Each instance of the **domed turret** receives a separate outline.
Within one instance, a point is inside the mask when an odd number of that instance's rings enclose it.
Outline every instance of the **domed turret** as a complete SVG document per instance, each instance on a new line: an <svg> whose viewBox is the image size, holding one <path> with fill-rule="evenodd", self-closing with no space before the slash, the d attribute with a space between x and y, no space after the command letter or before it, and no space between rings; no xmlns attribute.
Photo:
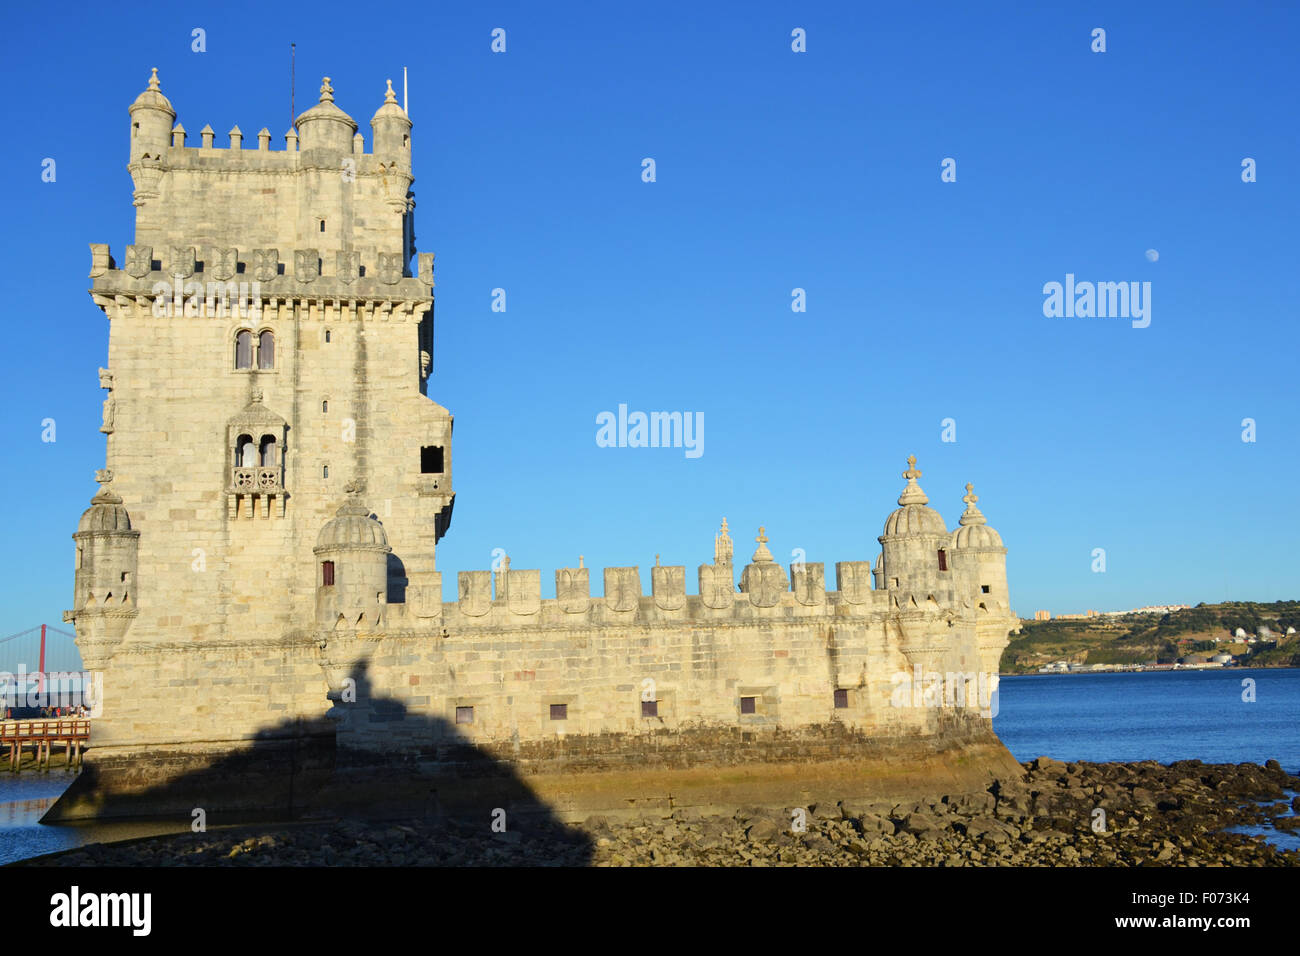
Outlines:
<svg viewBox="0 0 1300 956"><path fill-rule="evenodd" d="M878 582L883 578L887 588L915 591L940 598L939 592L952 588L947 559L949 534L941 516L927 505L929 499L916 481L923 473L915 467L915 455L908 457L908 468L902 475L908 482L898 500L899 508L890 514L885 524L883 535L878 539L882 546L881 558L874 573Z"/></svg>
<svg viewBox="0 0 1300 956"><path fill-rule="evenodd" d="M91 505L82 515L78 525L77 533L90 532L131 532L130 518L121 498L109 490L106 483L91 500Z"/></svg>
<svg viewBox="0 0 1300 956"><path fill-rule="evenodd" d="M976 505L978 497L973 494L973 485L969 483L965 486L968 494L961 499L967 504L967 508L959 520L959 528L953 533L953 548L1003 548L1003 542L998 532L988 525L985 517Z"/></svg>
<svg viewBox="0 0 1300 956"><path fill-rule="evenodd" d="M73 609L64 613L64 619L75 625L78 645L87 666L93 669L111 657L137 613L135 597L139 531L132 529L130 518L121 498L110 490L111 472L104 470L96 475L101 487L82 516L73 537L76 546Z"/></svg>
<svg viewBox="0 0 1300 956"><path fill-rule="evenodd" d="M324 77L320 92L320 99L317 105L307 110L296 119L295 125L300 135L299 149L303 152L315 149L327 149L350 155L352 151L352 139L358 128L357 123L347 114L335 105L329 77Z"/></svg>
<svg viewBox="0 0 1300 956"><path fill-rule="evenodd" d="M360 485L350 481L345 489L347 500L321 529L313 552L317 557L317 620L323 625L354 628L372 629L383 624L387 600L388 556L392 551L382 525L360 501Z"/></svg>
<svg viewBox="0 0 1300 956"><path fill-rule="evenodd" d="M959 528L953 533L951 541L954 565L966 586L974 594L974 603L986 611L1009 608L1005 561L1006 549L998 532L988 525L985 517L976 505L978 498L973 492L973 485L968 482L963 500L967 506L959 521Z"/></svg>
<svg viewBox="0 0 1300 956"><path fill-rule="evenodd" d="M165 170L164 159L172 141L171 131L176 114L169 101L161 92L156 68L153 68L147 89L140 94L129 108L131 119L131 133L128 168L135 185L133 200L135 206L142 206L159 196L159 185Z"/></svg>
<svg viewBox="0 0 1300 956"><path fill-rule="evenodd" d="M760 526L756 541L758 545L751 559L751 563L745 566L741 575L740 591L748 594L751 602L757 606L766 607L774 606L790 588L789 580L783 568L775 562L773 555L767 545L768 540L764 528Z"/></svg>
<svg viewBox="0 0 1300 956"><path fill-rule="evenodd" d="M145 155L158 160L170 144L172 127L177 115L167 97L161 93L157 68L153 68L147 89L140 94L129 108L131 119L131 162L137 162Z"/></svg>
<svg viewBox="0 0 1300 956"><path fill-rule="evenodd" d="M387 83L384 102L374 115L371 121L373 136L373 151L375 155L398 160L408 168L410 164L410 134L412 123L403 108L398 105L391 79Z"/></svg>

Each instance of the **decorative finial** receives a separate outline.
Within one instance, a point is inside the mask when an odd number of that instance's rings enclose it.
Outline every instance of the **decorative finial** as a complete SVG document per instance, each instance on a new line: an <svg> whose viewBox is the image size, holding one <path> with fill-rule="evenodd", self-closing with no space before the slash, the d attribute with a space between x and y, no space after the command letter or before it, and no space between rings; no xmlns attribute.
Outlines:
<svg viewBox="0 0 1300 956"><path fill-rule="evenodd" d="M350 480L345 484L344 489L345 494L354 498L358 496L362 493L362 484L360 480L355 478Z"/></svg>
<svg viewBox="0 0 1300 956"><path fill-rule="evenodd" d="M715 557L714 564L718 566L731 566L733 554L733 544L729 533L727 521L725 516L722 520L721 530L715 536Z"/></svg>
<svg viewBox="0 0 1300 956"><path fill-rule="evenodd" d="M251 400L254 403L262 403L264 398L263 390L259 389L254 389L252 393Z"/></svg>
<svg viewBox="0 0 1300 956"><path fill-rule="evenodd" d="M986 524L986 518L978 508L976 504L978 497L973 492L973 486L970 482L966 486L967 493L962 499L968 507L959 519L959 524L965 526Z"/></svg>
<svg viewBox="0 0 1300 956"><path fill-rule="evenodd" d="M770 551L767 546L768 539L765 533L764 527L760 526L758 535L754 540L759 544L753 556L752 561L756 563L764 562L772 562L774 559Z"/></svg>
<svg viewBox="0 0 1300 956"><path fill-rule="evenodd" d="M660 567L660 555L656 553L655 560L655 567Z"/></svg>
<svg viewBox="0 0 1300 956"><path fill-rule="evenodd" d="M916 468L916 455L908 455L907 461L909 468L901 475L907 479L907 484L897 502L901 505L924 504L928 503L928 498L917 483L917 479L922 476L922 472Z"/></svg>
<svg viewBox="0 0 1300 956"><path fill-rule="evenodd" d="M397 103L396 97L392 85L392 79L387 79L387 88L384 101L385 105L390 104L396 105Z"/></svg>
<svg viewBox="0 0 1300 956"><path fill-rule="evenodd" d="M113 470L106 468L95 471L95 481L102 485L106 485L113 480Z"/></svg>
<svg viewBox="0 0 1300 956"><path fill-rule="evenodd" d="M584 556L580 554L579 558L579 562L578 566L580 570L585 567L584 562Z"/></svg>
<svg viewBox="0 0 1300 956"><path fill-rule="evenodd" d="M160 91L160 85L157 74L158 70L156 67L151 69L151 76L148 83L148 90L153 91Z"/></svg>
<svg viewBox="0 0 1300 956"><path fill-rule="evenodd" d="M323 80L322 86L320 88L320 102L333 102L333 91L330 85L330 79L327 75Z"/></svg>
<svg viewBox="0 0 1300 956"><path fill-rule="evenodd" d="M769 539L765 535L765 530L763 526L760 526L758 535L755 540L761 544L765 544Z"/></svg>

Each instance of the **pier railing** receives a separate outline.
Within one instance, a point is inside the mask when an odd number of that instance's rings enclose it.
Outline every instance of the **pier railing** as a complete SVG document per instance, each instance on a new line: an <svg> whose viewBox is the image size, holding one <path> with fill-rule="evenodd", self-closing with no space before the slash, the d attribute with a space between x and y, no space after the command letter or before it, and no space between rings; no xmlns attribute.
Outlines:
<svg viewBox="0 0 1300 956"><path fill-rule="evenodd" d="M24 747L33 747L37 769L49 769L54 744L62 745L67 755L67 766L80 766L85 746L90 736L91 721L86 719L51 719L11 720L0 721L0 747L8 747L8 769L17 773L21 768Z"/></svg>

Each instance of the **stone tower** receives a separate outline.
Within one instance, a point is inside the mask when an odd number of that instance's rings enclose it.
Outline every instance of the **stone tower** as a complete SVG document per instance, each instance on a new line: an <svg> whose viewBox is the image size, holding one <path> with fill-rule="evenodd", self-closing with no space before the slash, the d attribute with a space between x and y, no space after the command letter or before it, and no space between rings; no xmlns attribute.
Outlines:
<svg viewBox="0 0 1300 956"><path fill-rule="evenodd" d="M109 319L108 368L100 373L105 389L106 474L111 474L77 533L77 594L69 619L96 665L106 665L125 638L133 657L131 700L148 693L148 668L179 678L161 650L149 664L150 648L181 643L228 647L280 637L293 646L295 629L309 630L327 604L373 628L385 616L381 607L362 615L362 585L383 603L442 606L434 549L452 513L451 414L425 395L432 353L433 255L414 253L410 122L389 86L371 122L371 150L351 117L335 104L329 78L276 150L266 128L247 146L238 127L230 131L228 148L216 148L210 126L191 144L155 72L130 108L129 171L134 182L135 236L119 268L105 245L92 246L92 297ZM135 720L120 706L104 733L132 741L150 737L151 720ZM374 524L381 545L366 549L337 535L341 522ZM295 683L271 696L300 694L307 712L325 705L323 687ZM362 565L315 551L319 546L367 556ZM112 601L128 603L106 609L107 575L120 576ZM337 565L338 583L324 586L322 564ZM116 698L109 678L107 718Z"/></svg>
<svg viewBox="0 0 1300 956"><path fill-rule="evenodd" d="M966 491L967 510L952 533L920 487L914 456L896 509L885 522L878 560L836 560L832 591L821 560L778 565L761 526L750 561L739 569L725 518L690 595L686 564L653 564L646 594L638 565L603 568L603 595L592 595L588 567L555 569L555 598L542 598L540 569L459 570L456 601L443 602L434 551L452 516L451 414L426 396L432 352L433 256L414 252L410 122L389 86L371 122L371 149L324 79L318 103L300 115L277 151L264 127L248 149L237 126L222 149L208 125L191 146L155 74L131 107L129 161L137 228L120 269L105 245L92 245L92 298L109 319L102 484L77 528L73 621L86 664L104 677L88 766L45 819L277 808L391 805L473 809L542 804L573 816L624 808L807 803L812 783L843 797L913 798L933 782L947 793L984 792L991 777L1021 770L993 733L991 700L1000 654L1017 622L1009 610L1004 545Z"/></svg>

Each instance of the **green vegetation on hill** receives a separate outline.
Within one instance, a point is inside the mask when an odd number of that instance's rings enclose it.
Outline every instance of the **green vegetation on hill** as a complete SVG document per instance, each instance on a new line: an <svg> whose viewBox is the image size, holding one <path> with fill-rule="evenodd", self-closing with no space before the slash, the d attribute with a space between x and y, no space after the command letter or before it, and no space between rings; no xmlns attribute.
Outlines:
<svg viewBox="0 0 1300 956"><path fill-rule="evenodd" d="M1059 660L1088 664L1173 663L1190 657L1225 652L1240 656L1244 651L1239 643L1231 652L1227 648L1238 627L1254 637L1258 628L1267 626L1278 639L1278 644L1249 644L1249 663L1253 666L1300 666L1300 636L1284 637L1288 626L1300 630L1300 601L1281 601L1272 603L1240 602L1206 604L1161 615L1137 614L1076 620L1023 621L1021 633L1014 637L1001 658L1002 673L1035 672L1041 666Z"/></svg>

